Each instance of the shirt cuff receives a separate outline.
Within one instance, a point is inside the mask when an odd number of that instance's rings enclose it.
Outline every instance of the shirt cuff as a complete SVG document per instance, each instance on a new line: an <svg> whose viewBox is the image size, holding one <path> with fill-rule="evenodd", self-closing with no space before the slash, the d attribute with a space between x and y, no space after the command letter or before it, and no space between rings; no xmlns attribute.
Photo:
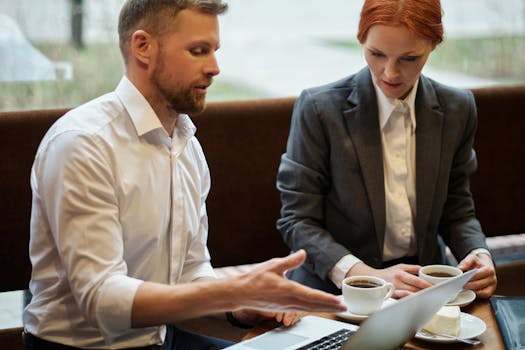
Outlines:
<svg viewBox="0 0 525 350"><path fill-rule="evenodd" d="M191 267L185 267L185 268L181 276L181 283L187 283L193 281L200 278L206 277L217 278L217 277L211 264L209 263L203 263L201 264L197 264Z"/></svg>
<svg viewBox="0 0 525 350"><path fill-rule="evenodd" d="M133 303L137 289L144 281L126 276L112 276L103 284L99 291L99 295L96 310L97 325L102 335L105 339L107 343L112 343L118 337L131 328L131 315Z"/></svg>
<svg viewBox="0 0 525 350"><path fill-rule="evenodd" d="M476 255L481 254L486 254L490 257L492 258L490 251L484 248L477 248L473 250L468 254L472 254Z"/></svg>
<svg viewBox="0 0 525 350"><path fill-rule="evenodd" d="M342 281L345 277L348 271L357 263L363 261L353 255L349 254L350 255L343 256L335 265L330 272L328 276L333 283L341 290L342 285Z"/></svg>

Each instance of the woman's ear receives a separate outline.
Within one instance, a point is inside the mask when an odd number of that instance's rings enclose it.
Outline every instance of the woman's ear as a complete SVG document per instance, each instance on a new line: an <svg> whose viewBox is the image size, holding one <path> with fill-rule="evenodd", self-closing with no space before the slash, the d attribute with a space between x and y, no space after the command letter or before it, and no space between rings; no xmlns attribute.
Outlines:
<svg viewBox="0 0 525 350"><path fill-rule="evenodd" d="M155 50L155 43L153 37L147 32L143 30L137 30L132 34L131 41L131 53L132 57L140 62L145 65L149 65L154 54Z"/></svg>

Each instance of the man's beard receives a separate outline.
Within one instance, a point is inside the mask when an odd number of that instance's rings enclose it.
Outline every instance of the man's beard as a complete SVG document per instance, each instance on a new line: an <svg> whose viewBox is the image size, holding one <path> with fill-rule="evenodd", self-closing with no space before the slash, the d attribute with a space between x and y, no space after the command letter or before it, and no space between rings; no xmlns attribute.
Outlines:
<svg viewBox="0 0 525 350"><path fill-rule="evenodd" d="M164 61L159 56L159 61L150 79L151 83L155 86L157 90L168 103L168 107L178 113L193 115L201 113L204 109L205 105L205 96L203 95L195 96L193 87L184 87L179 84L174 84L175 79L166 73Z"/></svg>

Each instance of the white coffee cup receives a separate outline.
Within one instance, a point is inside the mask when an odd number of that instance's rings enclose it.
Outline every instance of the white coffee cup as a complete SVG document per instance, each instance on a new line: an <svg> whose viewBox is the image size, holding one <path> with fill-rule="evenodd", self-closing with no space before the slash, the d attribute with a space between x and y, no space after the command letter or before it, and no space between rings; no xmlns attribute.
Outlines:
<svg viewBox="0 0 525 350"><path fill-rule="evenodd" d="M448 265L436 264L434 265L427 265L420 268L419 273L419 277L433 284L438 284L446 281L454 277L461 275L463 271L456 267ZM453 300L457 297L456 293L449 301L449 302Z"/></svg>
<svg viewBox="0 0 525 350"><path fill-rule="evenodd" d="M387 282L380 278L373 276L353 276L343 279L342 286L343 298L349 312L360 315L368 315L380 309L384 301L392 296L395 289L392 283Z"/></svg>

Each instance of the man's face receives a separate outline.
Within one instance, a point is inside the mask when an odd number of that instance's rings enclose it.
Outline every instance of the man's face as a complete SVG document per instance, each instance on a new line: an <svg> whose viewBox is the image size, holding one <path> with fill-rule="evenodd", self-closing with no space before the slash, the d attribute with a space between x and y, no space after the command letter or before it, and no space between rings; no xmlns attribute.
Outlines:
<svg viewBox="0 0 525 350"><path fill-rule="evenodd" d="M174 23L169 26L169 32L159 37L159 48L157 58L154 63L150 77L150 81L161 99L165 101L169 107L179 113L195 114L201 112L204 108L207 89L211 84L214 76L220 73L215 54L219 46L219 26L217 16L204 14L194 10L185 9L178 14Z"/></svg>
<svg viewBox="0 0 525 350"><path fill-rule="evenodd" d="M411 90L418 78L433 48L431 41L422 37L418 36L411 32L404 26L396 26L374 25L369 29L366 40L364 43L365 58L372 73L375 82L386 96L390 98L404 99Z"/></svg>

